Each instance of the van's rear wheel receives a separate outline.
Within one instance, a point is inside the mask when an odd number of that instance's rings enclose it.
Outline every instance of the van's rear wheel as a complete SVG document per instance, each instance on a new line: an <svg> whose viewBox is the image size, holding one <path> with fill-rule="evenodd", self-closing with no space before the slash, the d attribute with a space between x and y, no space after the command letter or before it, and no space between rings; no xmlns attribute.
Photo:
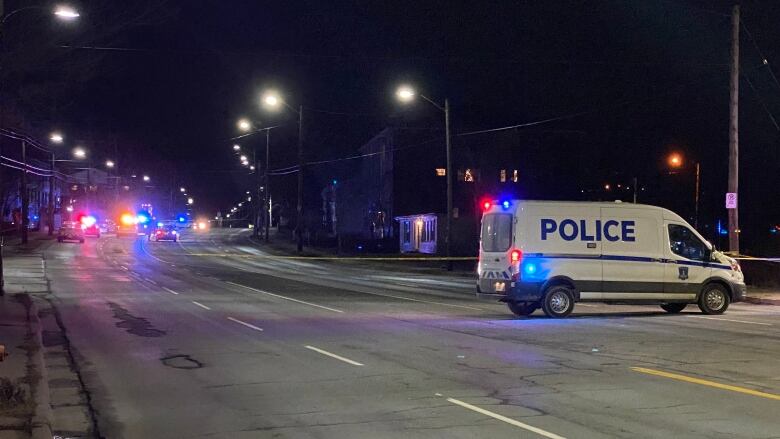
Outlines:
<svg viewBox="0 0 780 439"><path fill-rule="evenodd" d="M509 308L515 315L520 316L527 316L531 314L539 308L539 306L537 303L519 302L513 302L511 301L506 303Z"/></svg>
<svg viewBox="0 0 780 439"><path fill-rule="evenodd" d="M729 295L725 287L717 283L713 283L705 286L699 298L699 307L704 314L722 314L728 308L730 301Z"/></svg>
<svg viewBox="0 0 780 439"><path fill-rule="evenodd" d="M559 285L548 288L542 301L542 309L547 316L557 318L562 318L567 316L574 310L574 292L568 287L563 285Z"/></svg>
<svg viewBox="0 0 780 439"><path fill-rule="evenodd" d="M688 305L685 303L668 303L660 305L662 309L669 313L675 314L681 312Z"/></svg>

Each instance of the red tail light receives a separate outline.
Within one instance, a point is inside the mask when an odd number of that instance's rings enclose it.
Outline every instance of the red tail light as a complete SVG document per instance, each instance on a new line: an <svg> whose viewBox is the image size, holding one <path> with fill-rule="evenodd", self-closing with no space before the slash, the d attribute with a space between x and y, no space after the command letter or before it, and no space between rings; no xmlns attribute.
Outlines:
<svg viewBox="0 0 780 439"><path fill-rule="evenodd" d="M515 263L519 263L521 261L522 257L522 251L518 249L515 249L511 251L510 255L510 259L513 264Z"/></svg>

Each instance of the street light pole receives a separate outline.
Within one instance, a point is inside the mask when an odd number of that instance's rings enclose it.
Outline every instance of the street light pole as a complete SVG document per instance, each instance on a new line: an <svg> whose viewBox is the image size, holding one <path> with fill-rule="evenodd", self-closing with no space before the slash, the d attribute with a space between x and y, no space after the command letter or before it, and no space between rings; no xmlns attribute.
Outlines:
<svg viewBox="0 0 780 439"><path fill-rule="evenodd" d="M297 223L296 227L297 233L297 249L298 253L301 253L303 249L303 231L302 227L303 223L303 174L304 170L303 147L303 107L301 104L298 111L298 162L299 167L298 172L298 183L297 206Z"/></svg>
<svg viewBox="0 0 780 439"><path fill-rule="evenodd" d="M266 132L266 158L264 174L264 183L265 187L263 201L267 213L264 220L265 228L265 242L269 243L269 231L271 224L271 208L269 203L270 195L269 169L270 163L270 128Z"/></svg>
<svg viewBox="0 0 780 439"><path fill-rule="evenodd" d="M740 12L739 5L734 5L732 13L732 28L730 82L730 95L729 142L728 185L728 192L738 194L738 107L739 93L738 89L739 85L739 44ZM732 209L728 209L728 219L729 225L728 229L729 245L729 250L734 253L738 254L740 250L739 237L738 209L736 207Z"/></svg>
<svg viewBox="0 0 780 439"><path fill-rule="evenodd" d="M451 166L451 142L450 119L450 109L448 99L445 98L444 102L445 124L446 148L446 176L447 188L446 192L447 200L447 214L445 223L446 227L446 234L445 243L447 262L447 270L452 272L453 264L451 259L451 223L453 211L452 169Z"/></svg>
<svg viewBox="0 0 780 439"><path fill-rule="evenodd" d="M49 178L49 186L48 209L48 236L53 236L54 220L54 190L55 168L55 155L52 150L51 157L51 174Z"/></svg>
<svg viewBox="0 0 780 439"><path fill-rule="evenodd" d="M22 204L21 215L21 244L28 244L28 230L29 201L27 191L27 170L26 147L26 141L22 139L22 157L23 167L20 192L21 192L21 200Z"/></svg>

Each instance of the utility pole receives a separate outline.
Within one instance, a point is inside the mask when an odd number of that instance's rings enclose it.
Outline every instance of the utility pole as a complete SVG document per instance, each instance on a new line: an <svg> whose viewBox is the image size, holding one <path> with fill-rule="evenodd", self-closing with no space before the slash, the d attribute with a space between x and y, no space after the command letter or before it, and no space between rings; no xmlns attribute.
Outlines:
<svg viewBox="0 0 780 439"><path fill-rule="evenodd" d="M20 187L22 205L21 214L21 244L28 244L28 226L29 222L28 218L29 212L29 203L27 187L27 169L26 146L26 141L22 140L22 158L23 166L21 184L21 189Z"/></svg>
<svg viewBox="0 0 780 439"><path fill-rule="evenodd" d="M296 226L297 234L297 249L298 253L301 253L303 249L303 177L304 170L303 149L303 106L301 105L298 112L298 183L297 206L297 222Z"/></svg>
<svg viewBox="0 0 780 439"><path fill-rule="evenodd" d="M728 192L738 194L738 103L739 93L738 89L739 85L739 40L740 18L740 9L739 5L734 5L732 12L732 33L730 81L730 106L729 129L729 156L728 179ZM734 253L738 254L740 250L739 241L738 207L732 209L728 209L728 222L729 250Z"/></svg>
<svg viewBox="0 0 780 439"><path fill-rule="evenodd" d="M694 228L698 229L699 210L700 190L700 164L698 161L695 166L695 205Z"/></svg>
<svg viewBox="0 0 780 439"><path fill-rule="evenodd" d="M260 201L260 169L257 154L257 148L256 144L253 148L254 176L255 189L252 193L252 200L248 202L250 206L256 206L256 208L250 207L253 212L253 229L252 234L256 239L259 235L260 214L261 210Z"/></svg>
<svg viewBox="0 0 780 439"><path fill-rule="evenodd" d="M52 150L51 157L51 175L49 178L49 186L48 209L48 219L49 227L47 232L48 236L52 236L54 227L54 190L55 168L55 155Z"/></svg>
<svg viewBox="0 0 780 439"><path fill-rule="evenodd" d="M447 271L453 271L453 263L451 259L452 228L451 227L453 211L452 169L451 164L451 139L450 120L449 101L445 98L444 102L445 124L446 148L446 173L447 187L446 191L447 203L446 221L445 222L446 230L445 245L447 261Z"/></svg>
<svg viewBox="0 0 780 439"><path fill-rule="evenodd" d="M265 242L269 243L269 231L271 224L270 190L269 178L270 154L270 128L266 132L266 159L264 171L264 183L265 187L263 200L264 208L267 209L267 214L263 222L265 226Z"/></svg>

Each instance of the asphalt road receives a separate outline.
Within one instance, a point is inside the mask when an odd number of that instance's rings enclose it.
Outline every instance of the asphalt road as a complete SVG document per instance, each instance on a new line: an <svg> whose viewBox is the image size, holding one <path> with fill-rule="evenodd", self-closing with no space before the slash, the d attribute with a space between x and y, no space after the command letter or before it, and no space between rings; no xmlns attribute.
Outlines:
<svg viewBox="0 0 780 439"><path fill-rule="evenodd" d="M735 303L724 316L702 316L694 306L679 315L669 315L653 306L578 305L574 315L564 320L547 319L539 312L528 318L514 318L502 304L474 300L472 279L405 273L344 263L272 258L250 242L247 232L230 229L184 234L180 242L147 242L142 239L105 237L82 244L54 244L45 252L47 272L103 436L109 438L382 438L386 437L423 438L596 438L613 437L636 438L780 438L780 307Z"/></svg>

